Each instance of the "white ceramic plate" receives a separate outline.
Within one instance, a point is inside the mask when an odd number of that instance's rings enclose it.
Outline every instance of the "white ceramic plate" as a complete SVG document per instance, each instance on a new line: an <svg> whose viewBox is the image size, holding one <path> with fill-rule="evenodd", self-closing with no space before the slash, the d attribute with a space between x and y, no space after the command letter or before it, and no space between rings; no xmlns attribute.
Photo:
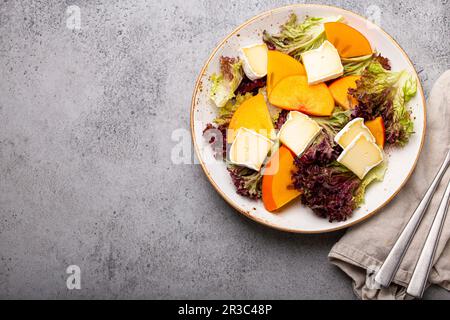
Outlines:
<svg viewBox="0 0 450 320"><path fill-rule="evenodd" d="M289 6L269 11L255 17L241 25L221 42L215 49L202 70L197 82L193 96L191 110L191 128L193 141L198 158L208 178L214 187L228 203L240 212L252 219L266 225L283 231L303 233L317 233L333 231L347 227L364 220L376 212L390 201L400 190L414 170L424 139L426 117L423 91L419 81L417 95L409 104L414 120L415 133L405 147L392 150L389 154L389 165L384 181L370 186L367 191L365 205L355 211L350 219L344 222L337 222L331 223L326 219L319 218L308 208L295 201L275 214L266 211L261 201L253 201L238 195L223 162L214 159L212 148L201 134L207 123L211 123L218 111L209 99L209 84L208 80L211 74L219 71L219 56L237 56L239 47L261 41L264 29L274 33L278 31L281 24L285 23L291 13L296 13L301 21L306 15L323 17L341 15L345 18L346 22L364 34L368 39L373 47L384 56L390 59L393 70L406 70L417 77L417 73L407 55L393 39L380 28L359 15L339 8L327 6L306 4Z"/></svg>

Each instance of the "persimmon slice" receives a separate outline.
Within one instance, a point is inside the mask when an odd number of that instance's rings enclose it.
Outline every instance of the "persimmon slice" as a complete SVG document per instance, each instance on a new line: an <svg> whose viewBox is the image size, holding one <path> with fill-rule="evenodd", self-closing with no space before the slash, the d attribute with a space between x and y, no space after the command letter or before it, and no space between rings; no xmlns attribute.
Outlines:
<svg viewBox="0 0 450 320"><path fill-rule="evenodd" d="M269 102L277 107L288 110L296 110L310 115L319 116L330 116L332 113L335 105L334 100L326 84L322 83L314 85L308 85L307 76L299 75L301 76L290 76L280 81L275 87L269 97Z"/></svg>
<svg viewBox="0 0 450 320"><path fill-rule="evenodd" d="M384 148L385 140L385 128L383 118L380 116L373 120L365 122L365 124L371 132L372 134L375 138L377 145L381 147L382 148Z"/></svg>
<svg viewBox="0 0 450 320"><path fill-rule="evenodd" d="M356 99L348 95L348 90L351 88L356 88L356 81L360 79L360 76L346 76L335 81L328 87L336 103L342 107L347 110L354 108L357 104Z"/></svg>
<svg viewBox="0 0 450 320"><path fill-rule="evenodd" d="M242 103L235 112L230 122L227 133L227 143L232 143L233 142L237 132L241 127L254 131L259 134L261 134L270 139L275 139L275 134L273 124L265 99L262 94L258 94Z"/></svg>
<svg viewBox="0 0 450 320"><path fill-rule="evenodd" d="M329 22L324 24L326 36L328 40L335 46L339 53L342 58L349 58L361 56L369 55L373 53L370 43L364 35L357 30L350 26L344 23L338 22Z"/></svg>
<svg viewBox="0 0 450 320"><path fill-rule="evenodd" d="M281 146L275 154L270 159L265 169L262 184L262 199L266 209L271 212L279 209L299 196L300 192L292 187L292 173L296 168L294 162L294 156L290 150L285 146Z"/></svg>
<svg viewBox="0 0 450 320"><path fill-rule="evenodd" d="M276 85L279 81L287 77L295 75L307 75L303 64L287 54L274 50L268 50L268 62L267 85L267 92L269 96L272 90Z"/></svg>

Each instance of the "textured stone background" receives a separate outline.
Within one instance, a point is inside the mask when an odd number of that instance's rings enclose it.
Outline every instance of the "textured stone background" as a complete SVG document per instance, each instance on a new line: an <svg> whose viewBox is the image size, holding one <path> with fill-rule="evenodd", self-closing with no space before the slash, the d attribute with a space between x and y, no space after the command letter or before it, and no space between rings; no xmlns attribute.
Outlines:
<svg viewBox="0 0 450 320"><path fill-rule="evenodd" d="M227 1L185 0L159 1L24 1L1 0L0 9L0 298L354 298L350 283L342 272L327 263L327 253L342 233L309 236L280 233L258 225L242 217L229 207L212 188L198 165L172 165L170 160L171 132L179 127L188 131L190 100L196 76L215 44L240 23L260 12L296 1L254 0ZM450 64L450 5L448 0L432 1L378 1L366 2L356 1L321 1L349 9L364 15L369 5L378 5L382 11L381 24L403 47L416 65L427 94L433 82ZM80 265L82 272L82 290L67 291L65 268L71 264ZM66 7L77 4L81 10L81 31L66 28ZM450 298L449 294L441 290L428 290L426 298Z"/></svg>

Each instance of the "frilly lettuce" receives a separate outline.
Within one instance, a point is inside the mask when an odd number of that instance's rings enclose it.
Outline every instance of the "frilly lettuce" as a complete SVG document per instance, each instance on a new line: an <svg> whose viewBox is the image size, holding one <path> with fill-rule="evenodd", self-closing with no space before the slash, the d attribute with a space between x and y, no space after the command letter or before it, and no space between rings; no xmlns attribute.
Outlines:
<svg viewBox="0 0 450 320"><path fill-rule="evenodd" d="M242 63L239 59L225 57L221 57L220 61L221 65L221 74L213 74L210 79L211 85L210 97L213 101L217 107L221 108L225 106L229 100L235 96L234 92L239 86L243 78Z"/></svg>
<svg viewBox="0 0 450 320"><path fill-rule="evenodd" d="M364 204L365 195L366 189L372 182L381 181L383 181L387 167L387 160L384 160L382 163L373 169L365 176L360 185L356 191L354 197L354 201L357 206Z"/></svg>
<svg viewBox="0 0 450 320"><path fill-rule="evenodd" d="M382 65L384 69L389 70L391 69L390 65L390 61L386 58L380 55L374 54L357 57L349 58L341 58L342 63L344 68L344 76L355 75L361 75L368 65L369 66L373 62L378 62Z"/></svg>
<svg viewBox="0 0 450 320"><path fill-rule="evenodd" d="M416 93L417 89L417 80L406 71L395 72L386 70L380 62L376 61L369 64L362 74L361 78L357 83L357 89L349 89L349 93L359 102L353 113L353 117L361 117L367 120L371 120L379 116L383 117L386 130L386 140L388 144L404 146L407 143L414 130L411 115L407 108L407 104Z"/></svg>
<svg viewBox="0 0 450 320"><path fill-rule="evenodd" d="M323 18L319 17L307 17L303 22L299 23L295 14L291 14L289 20L283 25L281 27L280 33L276 35L272 35L265 31L264 30L263 39L269 46L282 52L290 55L299 60L301 59L301 53L312 49L318 48L326 39L324 25L327 22L335 22L343 20L341 16Z"/></svg>
<svg viewBox="0 0 450 320"><path fill-rule="evenodd" d="M399 143L402 145L406 144L409 138L414 131L414 125L411 119L410 113L407 109L407 103L416 95L417 91L417 83L416 79L403 71L399 81L399 87L393 101L394 116L394 120L396 124L396 130L400 132Z"/></svg>
<svg viewBox="0 0 450 320"><path fill-rule="evenodd" d="M329 136L333 138L332 143L334 138L337 133L350 121L351 115L351 110L343 110L337 107L336 107L334 113L329 117L312 117L326 132Z"/></svg>
<svg viewBox="0 0 450 320"><path fill-rule="evenodd" d="M330 222L335 221L344 221L351 216L353 211L356 206L354 200L354 194L360 184L360 180L351 172L336 161L341 151L340 147L334 144L332 137L327 134L327 131L323 131L319 138L305 152L301 157L295 158L295 163L297 170L293 172L292 178L294 187L302 193L301 198L301 202L313 210L320 217L328 218Z"/></svg>
<svg viewBox="0 0 450 320"><path fill-rule="evenodd" d="M253 170L245 167L239 166L229 163L227 167L238 194L252 199L258 199L262 197L262 173Z"/></svg>
<svg viewBox="0 0 450 320"><path fill-rule="evenodd" d="M355 75L361 75L364 70L373 60L373 55L371 54L372 55L360 56L362 57L348 58L341 58L342 63L344 68L344 76Z"/></svg>

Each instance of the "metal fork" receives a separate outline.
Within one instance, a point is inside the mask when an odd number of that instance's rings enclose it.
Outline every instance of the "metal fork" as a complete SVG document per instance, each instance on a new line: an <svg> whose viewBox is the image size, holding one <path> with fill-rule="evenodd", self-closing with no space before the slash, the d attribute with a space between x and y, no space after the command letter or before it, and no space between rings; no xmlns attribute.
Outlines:
<svg viewBox="0 0 450 320"><path fill-rule="evenodd" d="M449 150L444 161L439 170L428 190L416 209L391 250L388 256L375 277L375 281L383 287L388 287L396 273L409 246L430 203L433 196L441 180L450 164L450 150Z"/></svg>

